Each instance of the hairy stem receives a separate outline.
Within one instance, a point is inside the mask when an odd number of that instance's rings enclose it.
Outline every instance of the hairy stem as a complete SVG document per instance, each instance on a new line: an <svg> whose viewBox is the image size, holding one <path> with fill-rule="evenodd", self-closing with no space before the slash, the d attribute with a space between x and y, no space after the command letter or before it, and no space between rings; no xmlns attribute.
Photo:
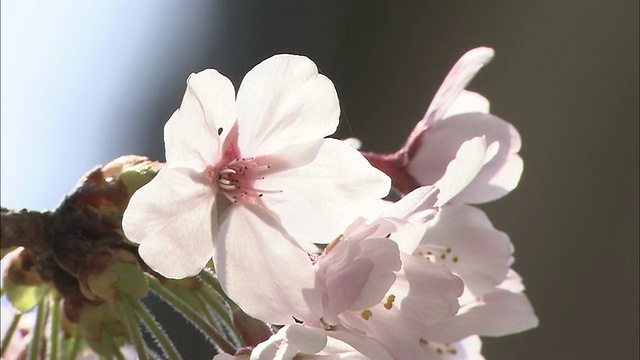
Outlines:
<svg viewBox="0 0 640 360"><path fill-rule="evenodd" d="M166 358L170 360L177 360L182 358L171 341L162 328L145 306L141 303L131 298L128 298L129 303L141 319L145 326L150 330L162 349Z"/></svg>
<svg viewBox="0 0 640 360"><path fill-rule="evenodd" d="M132 312L127 301L123 299L119 299L113 303L116 313L120 319L125 325L129 333L131 340L135 346L138 357L141 360L148 360L149 358L139 326L139 320L136 314Z"/></svg>
<svg viewBox="0 0 640 360"><path fill-rule="evenodd" d="M164 300L174 307L178 311L188 320L193 323L196 327L206 335L213 344L217 346L223 351L227 353L234 354L236 350L235 346L219 334L215 328L202 319L201 315L193 309L181 299L164 287L160 283L156 278L150 275L146 274L148 280L151 288L155 292Z"/></svg>

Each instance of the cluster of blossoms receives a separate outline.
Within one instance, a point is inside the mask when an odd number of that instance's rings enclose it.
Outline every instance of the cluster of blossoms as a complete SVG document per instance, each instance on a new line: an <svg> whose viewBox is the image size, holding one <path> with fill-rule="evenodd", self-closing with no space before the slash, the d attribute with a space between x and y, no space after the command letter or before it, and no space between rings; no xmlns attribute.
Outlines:
<svg viewBox="0 0 640 360"><path fill-rule="evenodd" d="M139 244L138 254L151 269L166 278L180 279L208 272L229 303L267 327L269 334L249 340L246 336L233 354L221 353L214 359L312 359L324 357L338 359L480 359L480 336L500 336L536 327L538 321L524 293L520 277L511 269L513 248L507 235L495 229L483 211L471 205L496 200L516 187L522 171L519 134L510 124L489 113L489 102L481 95L464 89L480 68L493 58L492 49L478 48L467 52L449 73L426 112L400 150L392 154L360 153L352 139L344 141L328 138L337 128L340 109L334 86L307 57L279 54L260 63L246 75L237 93L229 80L213 69L190 75L182 104L165 125L166 163L151 181L132 194L121 225L128 240ZM383 201L393 188L401 197L397 202Z"/></svg>

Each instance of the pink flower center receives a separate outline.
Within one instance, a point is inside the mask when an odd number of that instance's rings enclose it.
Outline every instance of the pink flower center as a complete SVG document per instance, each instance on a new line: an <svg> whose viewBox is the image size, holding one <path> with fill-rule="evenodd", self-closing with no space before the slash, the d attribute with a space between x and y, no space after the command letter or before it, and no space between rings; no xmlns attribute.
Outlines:
<svg viewBox="0 0 640 360"><path fill-rule="evenodd" d="M266 164L262 164L256 159L252 157L246 158L235 158L219 168L209 167L205 172L205 177L214 184L216 185L220 192L232 202L236 202L240 200L248 200L263 196L264 193L279 193L281 190L276 191L259 189L255 187L255 181L264 179L264 174L272 168Z"/></svg>

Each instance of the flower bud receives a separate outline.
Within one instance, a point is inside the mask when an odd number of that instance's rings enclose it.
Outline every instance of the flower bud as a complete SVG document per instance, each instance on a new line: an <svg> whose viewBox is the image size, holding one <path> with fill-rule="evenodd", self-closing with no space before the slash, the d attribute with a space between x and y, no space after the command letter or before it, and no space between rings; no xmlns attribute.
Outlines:
<svg viewBox="0 0 640 360"><path fill-rule="evenodd" d="M6 255L5 270L3 276L3 287L8 299L17 310L23 312L34 308L51 287L51 283L44 281L41 276L33 260L29 251L23 248L19 248Z"/></svg>

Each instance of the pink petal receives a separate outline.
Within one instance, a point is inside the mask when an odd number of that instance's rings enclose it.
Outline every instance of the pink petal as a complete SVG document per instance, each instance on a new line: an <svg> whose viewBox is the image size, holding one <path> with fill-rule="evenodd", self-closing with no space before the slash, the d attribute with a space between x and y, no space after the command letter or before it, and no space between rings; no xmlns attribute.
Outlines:
<svg viewBox="0 0 640 360"><path fill-rule="evenodd" d="M332 82L323 75L319 75L315 64L306 57L291 55L276 55L262 62L247 73L239 89L237 99L240 128L239 147L250 156L269 154L286 144L320 139L333 133L338 125L340 109L336 92Z"/></svg>
<svg viewBox="0 0 640 360"><path fill-rule="evenodd" d="M189 169L164 167L153 180L134 193L124 214L123 229L128 239L140 244L138 251L145 262L154 270L166 277L173 278L181 278L198 274L212 257L217 233L217 222L214 190L205 183L198 181L200 174Z"/></svg>
<svg viewBox="0 0 640 360"><path fill-rule="evenodd" d="M338 355L346 353L349 355L348 359L361 360L394 360L391 356L381 344L375 340L369 337L352 332L341 330L334 330L327 332L328 338L328 343L325 352L331 354L336 354ZM355 354L353 351L340 351L340 342L347 344L355 350ZM339 341L332 341L332 339L336 339Z"/></svg>
<svg viewBox="0 0 640 360"><path fill-rule="evenodd" d="M257 206L247 203L233 205L222 215L220 241L217 247L214 262L220 282L227 294L248 314L265 322L283 324L294 323L293 317L305 321L313 321L320 318L322 310L320 290L314 289L314 269L308 256L290 237L275 219Z"/></svg>
<svg viewBox="0 0 640 360"><path fill-rule="evenodd" d="M459 203L479 203L494 200L505 195L517 186L522 170L522 160L517 154L521 145L520 136L513 126L496 116L489 114L474 113L470 114L457 115L439 123L428 129L425 138L408 165L409 173L422 184L432 184L443 176L447 166L463 143L475 137L486 136L486 144L498 143L498 150L491 160L485 164L472 181L451 201Z"/></svg>
<svg viewBox="0 0 640 360"><path fill-rule="evenodd" d="M264 342L257 345L251 354L251 360L285 360L298 359L299 353L310 354L314 354L322 350L327 344L327 336L325 332L318 329L305 327L296 323L291 325L286 325Z"/></svg>
<svg viewBox="0 0 640 360"><path fill-rule="evenodd" d="M528 330L538 325L538 319L535 315L531 304L524 293L515 293L497 288L495 291L482 297L481 305L474 307L463 313L459 314L452 318L430 327L427 332L426 338L445 343L456 341L475 334L483 336L503 336Z"/></svg>
<svg viewBox="0 0 640 360"><path fill-rule="evenodd" d="M485 360L481 353L482 343L479 336L473 335L456 342L445 344L438 343L429 339L427 344L424 347L429 350L429 356L424 359L433 360Z"/></svg>
<svg viewBox="0 0 640 360"><path fill-rule="evenodd" d="M273 157L279 163L271 167L277 172L269 175L258 184L262 188L283 190L279 193L265 195L262 199L266 207L278 215L283 225L292 236L303 245L310 243L328 243L341 234L358 216L371 210L371 207L380 206L379 199L387 195L390 188L390 179L383 173L373 167L354 149L337 140L325 138L318 149L316 141L280 149ZM314 151L304 150L303 145L313 147Z"/></svg>
<svg viewBox="0 0 640 360"><path fill-rule="evenodd" d="M446 266L454 273L461 277L467 287L476 295L480 296L492 290L506 279L509 263L512 252L512 246L508 236L503 232L496 230L484 212L474 207L466 205L443 207L435 218L429 222L422 239L422 245L417 249L423 253L430 251L434 253L433 260ZM447 247L451 252L446 252Z"/></svg>
<svg viewBox="0 0 640 360"><path fill-rule="evenodd" d="M436 211L435 207L438 197L439 190L433 186L423 186L415 189L396 202L385 208L381 217L386 217L399 219L410 222L417 225L421 224L429 220L435 215Z"/></svg>
<svg viewBox="0 0 640 360"><path fill-rule="evenodd" d="M395 243L385 238L379 239L371 239L353 240L345 239L341 241L325 256L320 258L316 264L316 270L317 278L324 288L324 311L323 318L331 324L339 324L338 315L346 310L361 311L380 302L389 288L396 279L394 272L399 270L401 266L399 252Z"/></svg>
<svg viewBox="0 0 640 360"><path fill-rule="evenodd" d="M230 81L215 70L205 70L196 74L191 74L188 80L188 85L181 105L165 125L164 131L165 137L166 158L168 166L193 168L198 171L203 171L207 165L215 164L221 155L220 147L221 141L218 132L222 129L223 137L235 120L235 91Z"/></svg>
<svg viewBox="0 0 640 360"><path fill-rule="evenodd" d="M435 95L424 117L427 125L432 125L434 122L442 119L453 103L471 80L475 77L476 73L493 58L494 54L493 48L480 47L471 50L464 54L452 68Z"/></svg>
<svg viewBox="0 0 640 360"><path fill-rule="evenodd" d="M396 295L396 304L404 314L426 326L440 321L454 315L458 311L459 305L457 299L463 292L463 283L459 278L451 274L449 270L441 265L432 263L401 252L402 264L402 270L397 273L397 280L391 288L388 293Z"/></svg>
<svg viewBox="0 0 640 360"><path fill-rule="evenodd" d="M439 189L438 200L436 205L441 206L449 202L455 196L471 183L483 166L488 150L484 136L471 139L461 144L453 159L448 164L442 177L434 183L434 186ZM410 164L409 169L411 170L417 167ZM420 177L418 181L423 181Z"/></svg>
<svg viewBox="0 0 640 360"><path fill-rule="evenodd" d="M462 90L461 92L453 102L444 116L444 119L460 114L471 113L489 113L490 105L489 101L483 96L474 92L466 90Z"/></svg>

